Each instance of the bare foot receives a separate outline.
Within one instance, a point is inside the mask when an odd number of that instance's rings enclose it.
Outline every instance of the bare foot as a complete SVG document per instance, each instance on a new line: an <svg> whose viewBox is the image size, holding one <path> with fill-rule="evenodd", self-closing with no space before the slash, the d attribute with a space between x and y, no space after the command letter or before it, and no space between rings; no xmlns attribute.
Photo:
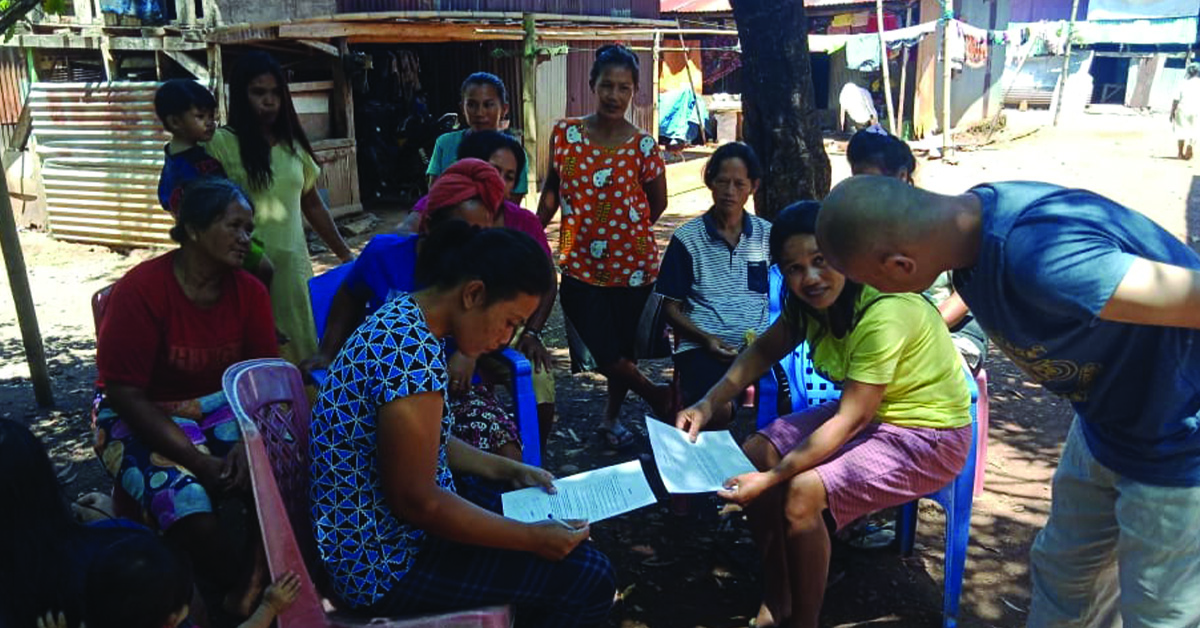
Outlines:
<svg viewBox="0 0 1200 628"><path fill-rule="evenodd" d="M774 628L784 625L785 619L776 619L776 615L771 608L772 604L765 600L761 604L757 615L750 625L754 628Z"/></svg>

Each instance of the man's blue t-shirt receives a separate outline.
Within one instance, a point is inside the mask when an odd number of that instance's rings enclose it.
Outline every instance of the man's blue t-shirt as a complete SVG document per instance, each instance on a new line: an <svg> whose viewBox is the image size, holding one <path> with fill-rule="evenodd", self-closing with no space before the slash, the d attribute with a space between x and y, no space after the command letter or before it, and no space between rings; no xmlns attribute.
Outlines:
<svg viewBox="0 0 1200 628"><path fill-rule="evenodd" d="M346 284L353 290L360 290L363 286L372 293L368 303L368 314L372 313L388 301L393 294L399 292L414 292L420 287L416 285L414 276L417 256L418 235L401 235L384 234L373 237L355 261L345 280Z"/></svg>
<svg viewBox="0 0 1200 628"><path fill-rule="evenodd" d="M1200 346L1200 332L1188 329L1126 324L1101 320L1097 317L1137 257L1200 271L1200 256L1145 216L1097 194L1040 183L1013 182L984 185L970 190L982 201L983 233L976 265L954 272L954 285L990 337L1022 370L1048 390L1071 400L1092 453L1107 468L1137 481L1162 486L1200 486Z"/></svg>

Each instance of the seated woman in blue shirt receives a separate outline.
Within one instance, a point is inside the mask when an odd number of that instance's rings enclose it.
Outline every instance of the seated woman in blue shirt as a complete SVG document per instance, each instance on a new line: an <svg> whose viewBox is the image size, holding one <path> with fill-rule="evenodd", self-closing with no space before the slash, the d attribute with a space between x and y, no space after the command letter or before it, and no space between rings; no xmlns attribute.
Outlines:
<svg viewBox="0 0 1200 628"><path fill-rule="evenodd" d="M535 310L554 279L551 263L532 238L508 229L479 230L455 219L431 231L418 252L416 281L424 290L396 295L358 327L332 364L314 408L312 430L312 519L319 553L337 594L353 609L385 615L419 614L510 603L529 626L567 628L599 625L606 619L616 588L610 561L589 543L587 522L524 524L499 515L499 493L488 484L464 481L467 475L510 487L552 486L552 476L543 470L473 448L450 434L454 420L448 411L445 339L454 337L459 352L472 357L504 347Z"/></svg>

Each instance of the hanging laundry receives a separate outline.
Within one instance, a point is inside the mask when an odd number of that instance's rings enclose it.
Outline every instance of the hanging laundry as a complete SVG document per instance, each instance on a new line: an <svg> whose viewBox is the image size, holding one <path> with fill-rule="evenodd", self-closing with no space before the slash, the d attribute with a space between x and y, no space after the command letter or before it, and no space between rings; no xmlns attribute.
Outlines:
<svg viewBox="0 0 1200 628"><path fill-rule="evenodd" d="M833 27L850 27L854 26L854 20L855 14L851 13L847 13L843 14L838 14L834 16L831 25Z"/></svg>
<svg viewBox="0 0 1200 628"><path fill-rule="evenodd" d="M873 72L881 70L879 35L852 35L847 38L846 47L846 61L848 69L864 72Z"/></svg>
<svg viewBox="0 0 1200 628"><path fill-rule="evenodd" d="M965 61L967 66L973 68L981 68L986 66L988 61L988 48L989 44L987 35L985 30L983 37L972 34L964 33L965 55Z"/></svg>
<svg viewBox="0 0 1200 628"><path fill-rule="evenodd" d="M952 20L947 23L945 32L949 40L942 55L948 56L948 61L952 70L957 70L961 71L966 58L966 48L964 35L961 27L962 23L956 20Z"/></svg>
<svg viewBox="0 0 1200 628"><path fill-rule="evenodd" d="M711 38L705 46L712 49L703 50L701 55L702 65L703 85L711 85L740 68L742 64L738 38L734 36L716 36Z"/></svg>
<svg viewBox="0 0 1200 628"><path fill-rule="evenodd" d="M936 32L937 28L937 21L928 22L898 29L885 31L884 38L889 50L894 50L901 47L910 48L916 45L927 36Z"/></svg>

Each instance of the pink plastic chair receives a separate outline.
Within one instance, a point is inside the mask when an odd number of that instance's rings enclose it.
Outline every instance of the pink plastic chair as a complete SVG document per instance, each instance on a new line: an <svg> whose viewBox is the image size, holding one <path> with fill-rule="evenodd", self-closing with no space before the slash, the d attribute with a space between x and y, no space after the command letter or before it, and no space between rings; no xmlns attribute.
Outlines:
<svg viewBox="0 0 1200 628"><path fill-rule="evenodd" d="M977 457L974 487L974 494L977 498L983 490L987 465L987 452L989 417L988 384L986 369L981 369L975 377L976 384L978 389L976 420L978 427Z"/></svg>
<svg viewBox="0 0 1200 628"><path fill-rule="evenodd" d="M300 372L288 362L277 359L261 359L234 364L223 376L223 389L239 422L247 449L252 485L270 571L273 578L290 571L299 574L302 586L296 602L277 619L279 628L352 628L365 626L391 628L509 628L512 624L511 613L506 606L406 619L372 618L353 616L337 611L329 599L321 595L317 585L325 581L311 531L308 494L310 409Z"/></svg>

